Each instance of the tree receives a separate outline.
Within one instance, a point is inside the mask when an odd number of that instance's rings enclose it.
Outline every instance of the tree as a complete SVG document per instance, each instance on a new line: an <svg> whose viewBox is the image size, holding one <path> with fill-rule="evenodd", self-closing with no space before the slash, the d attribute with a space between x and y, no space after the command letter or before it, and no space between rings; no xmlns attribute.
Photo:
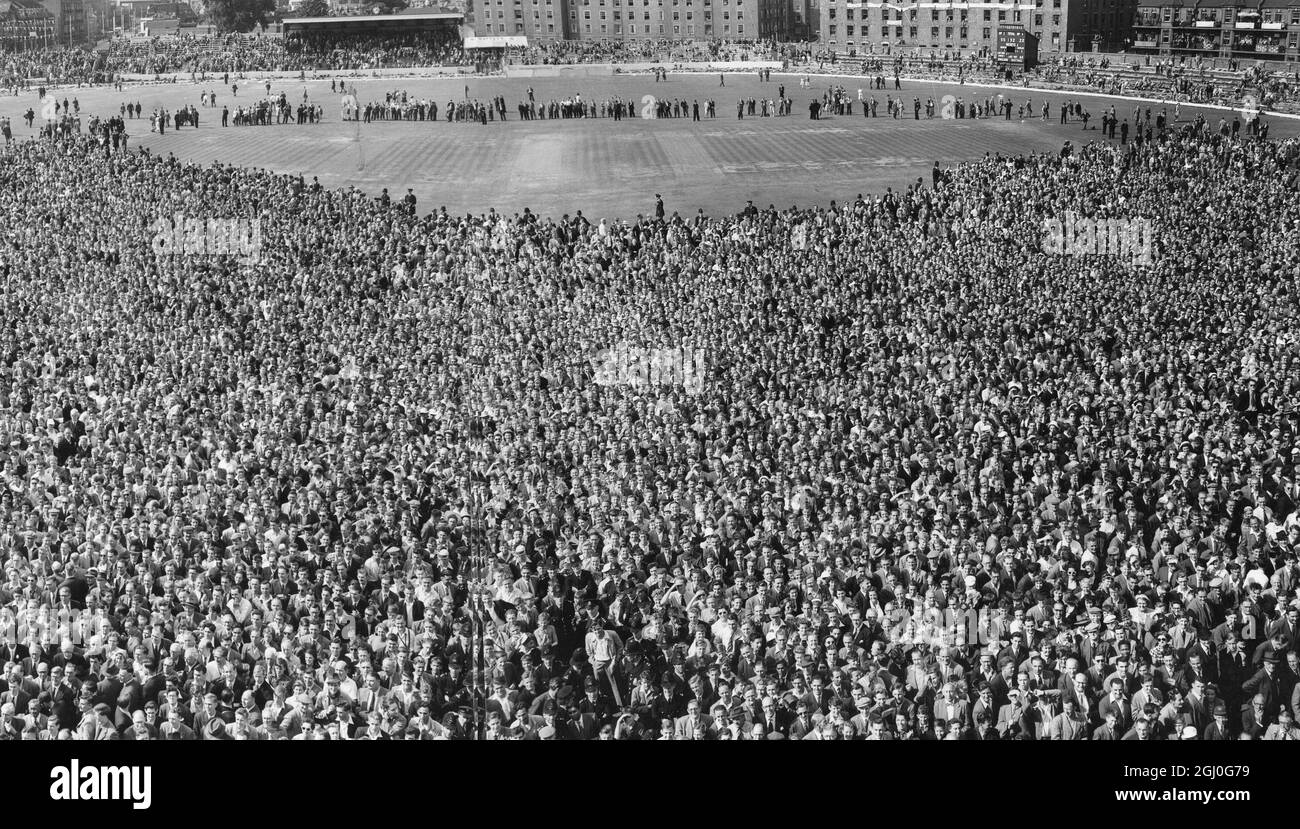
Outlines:
<svg viewBox="0 0 1300 829"><path fill-rule="evenodd" d="M301 17L323 17L330 16L330 9L327 0L306 0L296 9L296 16Z"/></svg>
<svg viewBox="0 0 1300 829"><path fill-rule="evenodd" d="M239 32L249 32L259 24L265 24L275 12L275 0L208 0L207 9L211 20L220 33Z"/></svg>

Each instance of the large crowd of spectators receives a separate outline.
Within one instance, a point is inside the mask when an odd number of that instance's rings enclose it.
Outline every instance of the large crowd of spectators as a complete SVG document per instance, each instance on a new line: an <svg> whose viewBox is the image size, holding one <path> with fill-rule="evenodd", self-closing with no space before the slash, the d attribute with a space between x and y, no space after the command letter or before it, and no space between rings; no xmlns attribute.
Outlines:
<svg viewBox="0 0 1300 829"><path fill-rule="evenodd" d="M1264 63L1216 62L1187 58L1085 56L1071 55L1047 61L1028 71L1009 71L987 55L949 50L896 49L887 54L841 54L804 44L715 40L704 43L675 41L558 41L493 52L465 52L456 30L391 36L294 35L289 37L241 35L175 35L111 40L106 51L54 48L4 56L0 69L0 86L16 92L36 77L47 83L110 83L127 74L161 77L188 74L196 78L261 71L357 71L466 65L481 73L499 72L504 64L561 64L653 62L681 69L690 64L737 60L780 60L789 68L844 74L882 73L948 81L1003 83L1113 95L1134 95L1179 101L1287 111L1295 109L1300 98L1300 73L1270 67Z"/></svg>
<svg viewBox="0 0 1300 829"><path fill-rule="evenodd" d="M1107 95L1127 95L1185 103L1211 104L1246 109L1290 111L1300 102L1300 72L1258 64L1245 67L1234 61L1221 68L1195 61L1165 59L1116 61L1106 57L1066 57L1042 63L1029 70L1009 69L991 58L972 53L915 49L884 55L843 55L825 51L812 54L810 62L820 72L835 74L878 74L954 82L1002 84Z"/></svg>
<svg viewBox="0 0 1300 829"><path fill-rule="evenodd" d="M12 144L0 169L0 219L6 224L0 322L0 739L464 739L481 723L488 739L1296 739L1300 532L1298 141L1233 140L1202 124L1170 126L1141 144L1105 144L937 170L933 183L813 209L746 208L734 217L679 216L663 206L626 220L416 211L414 193L395 201L258 170L194 166L78 136ZM1061 255L1042 242L1045 222L1071 214L1151 223L1159 250L1148 265L1113 256ZM257 224L257 257L157 254L154 227L175 216ZM692 379L608 365L613 355L691 353Z"/></svg>
<svg viewBox="0 0 1300 829"><path fill-rule="evenodd" d="M461 64L465 59L458 33L449 32L376 37L310 35L281 37L244 35L157 37L146 40L119 39L112 42L108 54L109 63L118 71L151 74L191 73L214 74L273 71L362 70L385 68L404 68Z"/></svg>
<svg viewBox="0 0 1300 829"><path fill-rule="evenodd" d="M40 79L58 83L85 84L109 83L112 78L112 70L102 54L87 49L51 47L16 53L0 53L0 89L6 92L15 93L28 87L31 79Z"/></svg>
<svg viewBox="0 0 1300 829"><path fill-rule="evenodd" d="M263 71L289 71L360 70L463 65L469 60L454 29L443 33L375 37L214 35L171 35L142 38L115 38L104 51L56 47L0 56L0 81L6 89L21 88L26 80L36 78L51 83L110 83L124 74L152 76L234 74Z"/></svg>
<svg viewBox="0 0 1300 829"><path fill-rule="evenodd" d="M801 45L764 41L714 40L703 42L663 39L632 41L555 41L534 43L526 47L512 47L506 50L507 61L524 65L547 64L621 63L647 61L672 64L698 62L765 60L795 60L808 56L807 48Z"/></svg>

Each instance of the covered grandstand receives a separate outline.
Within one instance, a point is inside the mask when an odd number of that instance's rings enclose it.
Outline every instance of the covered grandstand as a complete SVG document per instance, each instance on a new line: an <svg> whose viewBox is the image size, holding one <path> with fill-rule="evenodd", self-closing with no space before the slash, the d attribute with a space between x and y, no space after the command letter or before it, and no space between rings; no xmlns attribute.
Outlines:
<svg viewBox="0 0 1300 829"><path fill-rule="evenodd" d="M464 15L459 12L443 10L431 10L427 7L407 9L394 14L370 15L285 18L283 22L283 32L286 37L323 36L330 37L352 37L410 35L427 35L443 39L449 36L461 37L460 28L464 22Z"/></svg>
<svg viewBox="0 0 1300 829"><path fill-rule="evenodd" d="M394 14L339 17L285 18L282 29L289 54L314 55L326 65L341 68L405 67L444 65L464 65L463 32L464 15L458 12L426 7L409 9Z"/></svg>

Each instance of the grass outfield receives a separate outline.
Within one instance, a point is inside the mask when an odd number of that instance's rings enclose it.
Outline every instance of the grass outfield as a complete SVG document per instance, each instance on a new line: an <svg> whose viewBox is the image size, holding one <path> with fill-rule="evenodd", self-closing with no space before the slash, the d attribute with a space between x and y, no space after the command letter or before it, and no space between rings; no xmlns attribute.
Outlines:
<svg viewBox="0 0 1300 829"><path fill-rule="evenodd" d="M1066 139L1079 143L1099 136L1076 122L1061 126L1055 108L1061 100L1082 100L1096 120L1109 99L1022 89L1011 94L1013 102L1053 100L1052 119L952 121L885 117L885 95L936 100L949 93L971 100L1001 91L925 81L904 81L902 90L877 92L879 118L835 117L809 121L807 104L833 83L842 83L856 96L856 80L813 78L812 90L799 89L797 75L776 75L766 84L749 74L727 76L726 88L719 88L717 75L681 75L656 84L650 76L567 79L469 79L471 98L505 97L510 118L505 123L387 122L360 124L340 121L340 94L330 93L328 81L273 82L273 92L284 90L295 104L305 91L325 108L324 124L220 128L220 110L200 107L200 91L216 90L219 105L249 100L264 92L264 85L250 81L235 99L217 83L130 86L121 93L106 88L59 89L58 98L77 96L83 114L115 114L121 102L140 101L146 114L159 104L171 110L191 103L200 109L200 128L150 135L147 118L127 124L132 144L204 164L213 160L319 177L325 186L354 186L377 194L384 186L396 197L413 187L423 211L443 205L454 212L517 211L526 206L547 216L582 210L591 219L651 212L655 193L661 193L670 212L734 213L750 198L761 206L823 205L929 178L933 163L952 164L994 152L1057 151ZM532 86L538 102L579 93L586 99L660 97L717 102L718 119L518 121L515 106ZM359 102L382 100L385 91L399 89L436 100L443 111L448 100L464 98L464 79L355 80ZM776 97L780 82L795 103L792 117L736 119L737 98ZM12 117L16 138L31 134L20 117L29 106L41 112L34 92L0 98L0 114ZM1271 117L1271 137L1296 135L1297 121ZM1131 117L1134 101L1114 100L1121 117ZM1196 108L1182 107L1182 119L1194 118ZM1213 125L1226 113L1206 110Z"/></svg>

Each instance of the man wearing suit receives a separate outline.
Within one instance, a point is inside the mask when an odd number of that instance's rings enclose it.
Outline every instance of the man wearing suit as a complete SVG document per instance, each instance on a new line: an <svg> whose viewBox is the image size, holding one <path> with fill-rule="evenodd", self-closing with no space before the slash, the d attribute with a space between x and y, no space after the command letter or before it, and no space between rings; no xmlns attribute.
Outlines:
<svg viewBox="0 0 1300 829"><path fill-rule="evenodd" d="M699 701L693 699L688 702L686 715L676 720L674 729L675 739L680 740L706 740L717 739L717 730L712 718L701 713Z"/></svg>
<svg viewBox="0 0 1300 829"><path fill-rule="evenodd" d="M236 665L232 662L226 662L220 669L222 677L209 684L207 691L221 698L224 690L230 690L234 699L239 699L245 689L243 681L238 679ZM148 660L151 665L152 660Z"/></svg>
<svg viewBox="0 0 1300 829"><path fill-rule="evenodd" d="M1263 702L1264 712L1270 719L1275 718L1277 712L1284 701L1281 680L1278 674L1278 658L1276 654L1271 653L1264 657L1263 666L1255 675L1241 685L1243 693L1257 699L1262 698Z"/></svg>
<svg viewBox="0 0 1300 829"><path fill-rule="evenodd" d="M367 717L370 712L381 712L385 710L387 693L381 684L378 675L372 672L367 677L363 686L358 693L358 711Z"/></svg>
<svg viewBox="0 0 1300 829"><path fill-rule="evenodd" d="M1202 679L1194 679L1185 696L1184 713L1188 724L1194 726L1199 733L1210 723L1211 717L1210 709L1207 705L1204 695L1206 686Z"/></svg>
<svg viewBox="0 0 1300 829"><path fill-rule="evenodd" d="M1124 741L1154 741L1153 730L1150 722L1145 719L1138 719L1135 723L1134 727L1120 739Z"/></svg>
<svg viewBox="0 0 1300 829"><path fill-rule="evenodd" d="M1067 697L1074 700L1076 710L1081 717L1092 722L1096 722L1091 697L1088 690L1088 680L1086 672L1077 671L1071 679L1071 686L1063 691L1061 697L1062 703Z"/></svg>
<svg viewBox="0 0 1300 829"><path fill-rule="evenodd" d="M761 702L762 711L761 716L757 721L763 723L765 732L770 740L772 734L781 734L784 738L789 724L789 713L774 697L765 697Z"/></svg>
<svg viewBox="0 0 1300 829"><path fill-rule="evenodd" d="M217 739L224 729L208 729L209 724L214 721L221 722L217 710L218 699L214 693L206 693L202 699L202 708L193 713L193 729L199 739ZM209 738L209 732L213 735Z"/></svg>
<svg viewBox="0 0 1300 829"><path fill-rule="evenodd" d="M95 703L104 703L112 706L116 706L123 689L123 683L119 676L116 668L109 668L102 679L97 682L95 694L93 698Z"/></svg>
<svg viewBox="0 0 1300 829"><path fill-rule="evenodd" d="M1227 707L1221 702L1216 704L1213 713L1213 721L1204 728L1201 735L1201 740L1212 741L1227 741L1233 739L1227 720Z"/></svg>
<svg viewBox="0 0 1300 829"><path fill-rule="evenodd" d="M1013 688L1008 691L1010 701L999 710L997 728L1003 739L1034 739L1035 735L1032 723L1029 718L1029 710L1030 706L1018 688Z"/></svg>
<svg viewBox="0 0 1300 829"><path fill-rule="evenodd" d="M164 740L194 740L198 738L195 732L181 721L180 712L176 709L172 709L169 713L167 721L159 728L160 738Z"/></svg>
<svg viewBox="0 0 1300 829"><path fill-rule="evenodd" d="M0 707L0 741L10 740L15 741L22 739L22 734L26 727L26 721L14 715L16 710L13 703L5 702Z"/></svg>
<svg viewBox="0 0 1300 829"><path fill-rule="evenodd" d="M1247 706L1243 708L1241 715L1242 727L1240 731L1244 734L1249 734L1251 738L1257 740L1262 738L1267 728L1273 721L1266 708L1266 697L1261 693L1255 695Z"/></svg>
<svg viewBox="0 0 1300 829"><path fill-rule="evenodd" d="M80 729L84 739L97 741L110 740L120 740L121 736L112 721L112 710L107 704L99 703L86 713L80 725Z"/></svg>
<svg viewBox="0 0 1300 829"><path fill-rule="evenodd" d="M53 686L51 693L51 711L60 729L75 729L78 721L77 712L77 700L78 696L77 687L73 679L62 674L62 668L51 668L50 673Z"/></svg>
<svg viewBox="0 0 1300 829"><path fill-rule="evenodd" d="M809 712L809 705L806 699L800 698L796 703L796 716L790 725L790 739L795 740L801 740L814 731L816 726ZM857 721L858 717L854 717L854 727L858 725ZM862 732L866 729L858 729Z"/></svg>
<svg viewBox="0 0 1300 829"><path fill-rule="evenodd" d="M1092 740L1097 741L1116 741L1120 739L1121 735L1117 728L1117 711L1112 708L1105 715L1103 724L1099 726L1093 731Z"/></svg>
<svg viewBox="0 0 1300 829"><path fill-rule="evenodd" d="M989 683L992 694L993 704L998 710L1009 701L1008 691L1015 686L1015 675L1016 667L1012 660L1008 658L999 662L999 671Z"/></svg>
<svg viewBox="0 0 1300 829"><path fill-rule="evenodd" d="M940 688L940 694L933 706L934 721L946 731L950 722L959 722L964 730L969 721L969 707L967 701L956 698L952 683L944 683Z"/></svg>
<svg viewBox="0 0 1300 829"><path fill-rule="evenodd" d="M1194 682L1199 681L1206 683L1211 681L1205 668L1203 656L1200 651L1189 651L1187 665L1179 675L1177 680L1177 684L1185 695L1190 691Z"/></svg>
<svg viewBox="0 0 1300 829"><path fill-rule="evenodd" d="M158 730L147 722L144 710L138 710L132 714L131 724L122 736L122 740L133 741L156 740L160 737Z"/></svg>
<svg viewBox="0 0 1300 829"><path fill-rule="evenodd" d="M20 665L24 660L30 656L27 646L17 644L13 636L6 636L4 643L0 643L0 666L11 661Z"/></svg>
<svg viewBox="0 0 1300 829"><path fill-rule="evenodd" d="M1085 629L1085 635L1079 646L1079 654L1085 668L1091 668L1095 666L1107 666L1115 653L1114 646L1108 641L1101 639L1101 625L1095 621L1089 623Z"/></svg>
<svg viewBox="0 0 1300 829"><path fill-rule="evenodd" d="M996 741L1002 738L998 730L994 727L990 725L988 713L983 709L973 714L973 718L975 726L967 734L967 739L981 741Z"/></svg>
<svg viewBox="0 0 1300 829"><path fill-rule="evenodd" d="M25 676L36 676L38 682L42 684L41 691L52 690L52 685L49 681L50 675L48 659L51 655L32 638L26 645L28 656L22 660L21 667Z"/></svg>
<svg viewBox="0 0 1300 829"><path fill-rule="evenodd" d="M1047 738L1051 740L1086 740L1088 736L1088 723L1086 717L1082 715L1076 703L1076 697L1067 695L1062 698L1062 712L1051 719L1046 730Z"/></svg>
<svg viewBox="0 0 1300 829"><path fill-rule="evenodd" d="M1140 711L1148 704L1154 704L1158 706L1163 706L1166 698L1156 686L1156 679L1153 673L1148 672L1143 675L1141 689L1134 694L1130 701L1133 710Z"/></svg>
<svg viewBox="0 0 1300 829"><path fill-rule="evenodd" d="M166 689L166 681L157 671L157 664L151 660L144 663L144 674L140 682L140 690L142 705L151 701L156 702Z"/></svg>
<svg viewBox="0 0 1300 829"><path fill-rule="evenodd" d="M145 701L142 683L136 675L120 670L116 675L123 684L118 696L118 704L129 711L140 710L143 706Z"/></svg>
<svg viewBox="0 0 1300 829"><path fill-rule="evenodd" d="M417 703L415 698L414 677L409 673L403 673L399 686L389 691L387 697L390 701L395 700L398 704L403 715L409 717L414 711L414 707Z"/></svg>
<svg viewBox="0 0 1300 829"><path fill-rule="evenodd" d="M1280 636L1290 650L1294 650L1297 645L1296 635L1300 630L1300 609L1291 606L1278 619L1267 626L1268 633L1273 637Z"/></svg>
<svg viewBox="0 0 1300 829"><path fill-rule="evenodd" d="M925 664L923 655L920 649L914 649L911 654L912 662L907 668L905 674L905 687L914 699L919 699L923 693L927 690L929 681L929 667Z"/></svg>
<svg viewBox="0 0 1300 829"><path fill-rule="evenodd" d="M937 656L937 666L941 682L946 683L955 683L962 680L964 673L962 667L953 661L947 649L942 649Z"/></svg>
<svg viewBox="0 0 1300 829"><path fill-rule="evenodd" d="M252 679L247 690L253 691L255 704L260 711L274 696L274 688L266 679L266 668L260 664L253 666Z"/></svg>
<svg viewBox="0 0 1300 829"><path fill-rule="evenodd" d="M7 702L12 703L18 712L25 712L28 706L28 702L39 694L39 686L33 681L22 676L19 666L15 664L10 668L7 680L0 682L0 687L4 687L0 692L0 704Z"/></svg>
<svg viewBox="0 0 1300 829"><path fill-rule="evenodd" d="M1270 726L1261 739L1271 741L1285 740L1290 741L1300 741L1300 728L1296 728L1291 713L1286 707L1279 709L1277 722Z"/></svg>
<svg viewBox="0 0 1300 829"><path fill-rule="evenodd" d="M1097 707L1098 715L1104 719L1108 713L1113 711L1115 716L1115 729L1117 733L1125 733L1131 726L1133 722L1133 710L1131 705L1124 695L1124 683L1122 679L1116 678L1111 681L1109 694L1100 700Z"/></svg>
<svg viewBox="0 0 1300 829"><path fill-rule="evenodd" d="M1024 634L1020 631L1011 632L1010 645L1000 650L997 657L999 664L1006 658L1010 658L1017 669L1024 662L1029 659L1029 650L1024 643Z"/></svg>
<svg viewBox="0 0 1300 829"><path fill-rule="evenodd" d="M85 657L77 653L73 643L65 640L62 644L60 652L53 657L50 662L52 668L57 667L63 669L65 674L77 679L84 677L89 671L89 665Z"/></svg>
<svg viewBox="0 0 1300 829"><path fill-rule="evenodd" d="M997 715L997 709L993 699L992 687L987 683L981 683L978 687L978 695L971 708L971 718L973 722L983 713L987 721L995 723Z"/></svg>

